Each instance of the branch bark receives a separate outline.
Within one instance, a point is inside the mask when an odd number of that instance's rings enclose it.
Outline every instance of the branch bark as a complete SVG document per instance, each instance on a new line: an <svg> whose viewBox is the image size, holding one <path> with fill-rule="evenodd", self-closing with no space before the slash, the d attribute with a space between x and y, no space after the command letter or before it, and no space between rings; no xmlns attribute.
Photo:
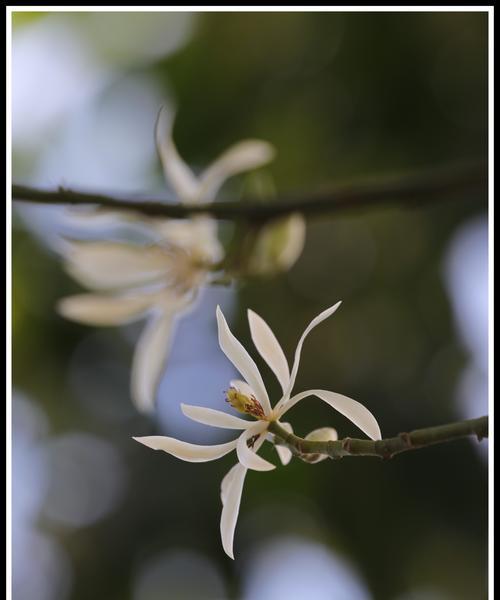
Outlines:
<svg viewBox="0 0 500 600"><path fill-rule="evenodd" d="M307 455L318 454L325 454L331 458L338 459L347 456L373 456L388 459L400 453L475 435L478 441L488 437L488 416L483 417L422 429L415 430L409 433L401 433L397 436L376 441L371 440L346 438L342 440L324 442L310 441L289 433L276 422L270 423L268 430L275 435L275 444L283 445L290 449L294 455L307 459Z"/></svg>
<svg viewBox="0 0 500 600"><path fill-rule="evenodd" d="M487 169L483 163L471 164L424 171L408 175L381 179L369 183L339 186L303 196L294 196L267 203L251 199L244 202L221 201L208 204L198 204L190 205L169 203L159 200L116 197L98 193L80 192L60 187L54 190L47 190L16 184L12 184L12 198L17 201L46 204L93 205L106 209L134 211L148 216L183 219L198 214L208 214L218 219L243 220L260 223L275 219L297 211L309 217L355 208L370 207L391 203L412 207L419 204L463 197L472 192L487 193Z"/></svg>

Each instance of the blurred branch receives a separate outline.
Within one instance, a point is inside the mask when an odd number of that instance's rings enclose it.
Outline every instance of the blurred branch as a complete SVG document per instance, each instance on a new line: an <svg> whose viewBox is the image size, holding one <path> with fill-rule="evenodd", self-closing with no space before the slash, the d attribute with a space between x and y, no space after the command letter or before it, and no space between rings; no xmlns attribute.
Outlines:
<svg viewBox="0 0 500 600"><path fill-rule="evenodd" d="M488 437L488 416L428 428L415 430L409 433L401 433L397 436L376 441L371 440L346 438L342 440L323 442L306 440L288 432L275 422L270 423L268 430L275 434L275 442L279 445L283 445L290 449L294 455L307 459L307 455L316 454L324 454L334 459L338 459L347 456L376 456L381 458L388 459L400 453L471 436L477 437L478 441Z"/></svg>
<svg viewBox="0 0 500 600"><path fill-rule="evenodd" d="M95 205L110 210L128 210L150 216L170 218L185 218L198 214L209 214L218 219L243 220L261 223L295 212L299 212L306 216L314 216L354 208L371 207L389 203L410 206L455 198L472 192L487 193L487 170L484 163L422 171L410 175L381 179L370 182L340 186L313 193L290 197L268 203L249 199L243 203L227 201L192 205L168 203L157 200L120 198L96 193L80 192L60 187L55 190L47 190L15 184L12 185L12 198L17 201L30 202L41 204Z"/></svg>

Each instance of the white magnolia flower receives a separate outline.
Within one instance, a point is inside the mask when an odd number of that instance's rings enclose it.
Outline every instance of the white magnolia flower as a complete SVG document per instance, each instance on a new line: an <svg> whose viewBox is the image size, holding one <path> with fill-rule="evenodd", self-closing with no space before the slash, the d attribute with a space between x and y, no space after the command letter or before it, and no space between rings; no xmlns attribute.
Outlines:
<svg viewBox="0 0 500 600"><path fill-rule="evenodd" d="M259 353L277 377L282 389L282 398L272 407L263 380L254 361L231 332L219 307L217 311L219 342L221 348L245 380L232 381L227 396L228 402L239 411L250 416L253 420L247 420L213 409L182 404L181 408L185 415L195 421L216 427L241 430L241 434L234 440L223 444L207 446L197 445L162 436L135 437L137 441L155 450L162 450L180 459L191 462L204 462L217 459L236 449L238 462L225 476L221 485L221 497L223 506L221 520L221 533L223 549L233 559L233 539L245 476L248 469L268 471L276 467L256 453L267 438L268 425L273 421L280 421L285 414L300 401L309 396L317 396L349 419L373 440L381 439L380 429L372 413L355 400L331 391L315 389L292 395L298 369L303 343L312 329L335 312L340 305L339 301L313 319L302 335L297 346L291 373L283 351L272 331L265 321L253 311L247 311L252 339ZM287 448L275 446L283 463L287 464L292 456ZM319 434L322 439L332 439L332 430L327 433L323 430ZM286 423L279 423L290 432L292 427Z"/></svg>
<svg viewBox="0 0 500 600"><path fill-rule="evenodd" d="M63 316L82 323L100 326L119 325L147 317L147 323L136 347L133 362L131 382L132 398L140 411L149 411L153 408L157 388L168 353L175 317L193 303L201 286L207 283L211 275L211 269L222 259L223 249L217 238L217 222L205 215L184 220L153 219L145 217L140 221L155 241L147 245L101 241L68 241L63 252L68 272L80 283L95 292L68 297L59 302L58 309ZM231 147L197 178L180 157L172 139L172 123L166 111L161 110L156 127L156 141L165 177L182 203L211 202L226 179L236 174L264 165L273 158L273 148L266 142L255 140L243 141ZM109 212L105 217L126 223L131 217ZM95 215L97 219L102 218L102 212ZM82 216L82 222L89 219Z"/></svg>

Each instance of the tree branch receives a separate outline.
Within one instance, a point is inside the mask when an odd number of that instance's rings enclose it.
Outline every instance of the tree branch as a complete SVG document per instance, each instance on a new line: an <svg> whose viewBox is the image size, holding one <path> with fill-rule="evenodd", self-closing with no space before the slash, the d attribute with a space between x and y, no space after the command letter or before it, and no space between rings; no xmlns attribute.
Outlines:
<svg viewBox="0 0 500 600"><path fill-rule="evenodd" d="M342 440L323 442L306 440L288 432L276 422L271 422L268 430L275 434L275 442L279 445L283 445L290 449L294 455L307 459L307 455L318 454L325 454L335 460L347 456L376 456L381 458L388 459L400 453L454 440L470 436L476 436L479 441L488 437L488 416L478 418L438 426L415 430L409 433L401 433L397 436L376 441L371 440L346 438Z"/></svg>
<svg viewBox="0 0 500 600"><path fill-rule="evenodd" d="M424 171L413 174L376 180L369 183L339 186L312 194L283 198L279 201L265 203L255 200L240 202L221 201L208 204L196 204L192 205L169 203L159 200L116 197L98 193L80 192L60 187L55 190L45 190L16 184L12 184L12 198L17 201L45 204L93 205L103 208L114 210L129 210L150 216L172 218L185 218L198 214L208 214L218 219L245 220L260 223L275 219L294 212L299 212L306 216L314 216L353 208L370 207L390 203L411 206L422 203L461 197L472 192L487 193L487 170L483 163L471 164Z"/></svg>

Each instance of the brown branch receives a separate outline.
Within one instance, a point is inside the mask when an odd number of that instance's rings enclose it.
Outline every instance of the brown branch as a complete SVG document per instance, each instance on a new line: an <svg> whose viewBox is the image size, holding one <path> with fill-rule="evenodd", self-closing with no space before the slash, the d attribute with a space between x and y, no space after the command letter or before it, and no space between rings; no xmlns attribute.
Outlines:
<svg viewBox="0 0 500 600"><path fill-rule="evenodd" d="M419 204L464 197L472 193L487 194L487 170L483 163L472 164L424 171L412 174L376 180L369 183L339 186L316 193L290 197L266 203L250 199L242 203L238 202L222 201L206 204L188 205L144 198L140 200L106 195L98 193L80 192L60 187L54 190L45 190L17 184L12 185L12 198L17 201L48 204L92 205L111 210L128 210L155 217L184 218L198 214L208 214L218 219L243 220L261 223L295 212L299 212L310 217L349 209L394 204L411 207Z"/></svg>

